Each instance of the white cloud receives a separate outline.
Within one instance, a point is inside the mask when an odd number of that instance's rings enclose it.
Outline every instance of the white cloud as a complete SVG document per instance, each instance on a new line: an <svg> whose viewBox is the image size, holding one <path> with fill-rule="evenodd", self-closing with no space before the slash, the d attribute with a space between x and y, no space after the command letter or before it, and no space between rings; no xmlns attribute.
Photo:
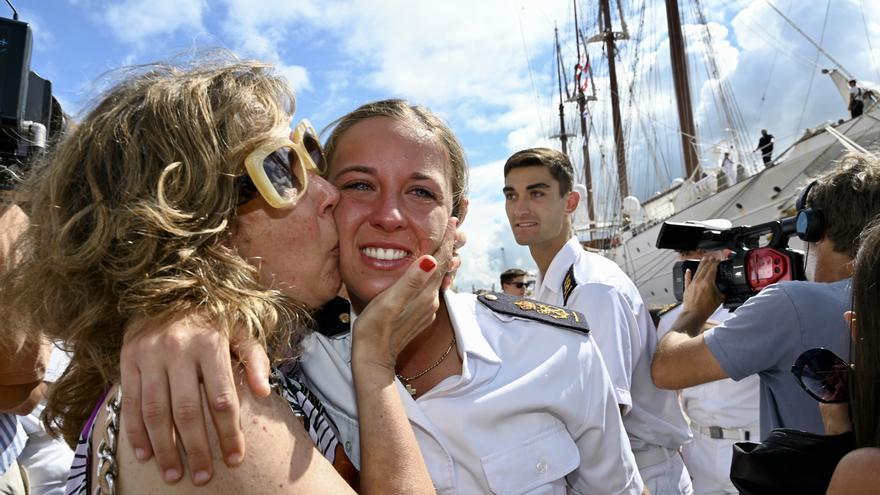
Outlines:
<svg viewBox="0 0 880 495"><path fill-rule="evenodd" d="M171 38L202 36L208 25L218 31L215 40L242 55L274 62L297 90L300 106L308 105L313 121L329 121L368 98L399 96L427 105L446 119L465 142L469 156L478 163L492 161L472 168L470 214L463 227L472 239L463 252L464 266L459 276L460 288L489 287L504 267L530 263L528 252L514 244L504 213L500 191L503 180L499 155L535 145L560 146L547 136L558 131L557 101L552 43L554 20L559 20L566 66L572 65L574 54L566 23L571 21L570 2L484 0L433 2L346 0L268 2L225 0L209 11L204 0L129 0L113 5L95 0L71 0L99 13L114 37L137 48L131 61L138 62L144 48L169 45ZM732 87L745 130L748 142L765 126L776 135L781 149L802 131L797 127L803 112L802 127L847 114L832 85L812 66L816 51L761 0L700 0L708 21L720 74L709 76L701 63L691 63L692 95L701 143L706 151L722 136L725 125L717 89L722 82ZM647 4L642 14L634 4L627 18L632 39L618 45L622 63L618 64L632 190L644 198L681 173L664 8L657 2ZM870 1L834 2L823 45L860 79L880 79L880 9L864 8L865 21L859 8ZM601 46L591 45L598 100L589 107L595 125L590 146L598 211L613 210L616 181L606 69ZM821 31L825 1L772 1L817 40ZM682 9L690 54L703 63L705 27L695 25L693 9ZM587 34L595 34L595 4L579 3L590 14L580 17ZM578 126L576 111L567 105L569 131ZM874 53L869 52L865 27L871 33ZM634 77L638 81L631 99L627 91ZM637 52L641 62L636 68L629 61ZM703 158L712 163L717 158L707 151ZM811 77L815 77L809 98L806 91ZM820 66L831 65L823 57ZM577 165L581 154L573 153Z"/></svg>
<svg viewBox="0 0 880 495"><path fill-rule="evenodd" d="M468 213L461 228L468 236L467 244L461 251L462 264L458 272L456 283L460 291L470 291L472 287L481 288L489 288L494 284L496 289L500 290L498 275L507 268L518 267L534 272L536 268L527 249L516 244L511 232L504 208L503 196L501 192L504 184L503 171L504 161L496 161L476 167L472 167L470 173L470 201Z"/></svg>
<svg viewBox="0 0 880 495"><path fill-rule="evenodd" d="M308 70L304 67L295 65L285 65L278 63L276 65L279 71L287 80L290 86L297 92L307 91L311 89L311 83Z"/></svg>
<svg viewBox="0 0 880 495"><path fill-rule="evenodd" d="M140 0L127 0L121 3L112 4L104 7L103 20L117 39L139 47L143 47L163 36L172 34L178 31L185 30L201 31L203 14L207 3L203 0L153 0L149 2L144 2Z"/></svg>
<svg viewBox="0 0 880 495"><path fill-rule="evenodd" d="M523 41L545 48L552 36L552 19L564 13L569 6L558 4L554 13L544 3L528 2L522 9L505 1L413 3L401 0L381 3L355 0L346 4L335 3L328 6L327 23L338 38L353 67L374 87L391 95L402 96L427 105L450 118L453 123L462 122L481 132L514 129L534 118L535 97L530 81Z"/></svg>

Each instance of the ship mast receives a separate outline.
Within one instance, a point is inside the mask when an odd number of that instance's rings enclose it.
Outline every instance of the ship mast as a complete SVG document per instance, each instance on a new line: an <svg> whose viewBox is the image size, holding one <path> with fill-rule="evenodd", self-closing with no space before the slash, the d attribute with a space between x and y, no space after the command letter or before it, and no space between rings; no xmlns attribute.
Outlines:
<svg viewBox="0 0 880 495"><path fill-rule="evenodd" d="M606 51L608 58L608 66L610 85L614 134L620 198L621 200L629 195L623 133L619 103L619 97L615 58L615 38L612 28L609 0L600 0L604 25L602 36L606 45Z"/></svg>
<svg viewBox="0 0 880 495"><path fill-rule="evenodd" d="M696 145L696 128L694 123L689 84L688 67L685 52L685 42L682 34L680 17L677 0L666 0L667 23L669 35L671 60L679 120L683 155L686 177L696 181L700 179L701 174Z"/></svg>
<svg viewBox="0 0 880 495"><path fill-rule="evenodd" d="M562 153L568 156L567 141L570 134L566 133L565 125L564 104L566 99L563 95L563 83L562 83L564 71L562 64L561 50L560 48L558 36L558 28L554 26L557 67L557 73L559 96L559 109L560 130L558 135L550 136L553 138L560 138ZM566 93L568 91L566 87Z"/></svg>
<svg viewBox="0 0 880 495"><path fill-rule="evenodd" d="M583 164L585 185L587 192L587 198L588 215L590 227L594 226L595 217L593 191L591 165L588 142L588 130L586 120L586 104L587 98L584 93L583 84L577 81L577 100L580 116L581 134L583 138L582 145ZM573 0L574 12L574 20L576 35L577 58L578 64L581 64L581 35L578 23L577 14L577 1ZM580 67L582 79L588 77L587 71L589 71L589 56L586 52L586 47L584 47L586 58L584 66Z"/></svg>

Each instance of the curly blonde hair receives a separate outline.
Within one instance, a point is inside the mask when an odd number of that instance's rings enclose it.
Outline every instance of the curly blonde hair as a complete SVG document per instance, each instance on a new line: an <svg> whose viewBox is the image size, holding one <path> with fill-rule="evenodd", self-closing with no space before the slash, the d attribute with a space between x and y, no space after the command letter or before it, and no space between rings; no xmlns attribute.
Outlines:
<svg viewBox="0 0 880 495"><path fill-rule="evenodd" d="M44 165L38 166L23 187L26 208L32 225L14 247L21 261L1 279L0 312L16 331L36 330L65 345L73 356L67 371L51 390L45 420L47 425L73 444L103 391L117 379L121 345L127 325L143 317L160 318L196 309L216 323L222 332L245 330L263 343L288 343L295 347L302 335L289 335L290 329L302 328L309 317L304 307L280 293L260 286L257 270L238 254L230 240L237 206L236 176L242 175L244 157L281 126L289 125L295 99L284 80L266 64L237 61L227 55L182 63L162 63L123 69L120 81L105 92L76 128L62 139Z"/></svg>

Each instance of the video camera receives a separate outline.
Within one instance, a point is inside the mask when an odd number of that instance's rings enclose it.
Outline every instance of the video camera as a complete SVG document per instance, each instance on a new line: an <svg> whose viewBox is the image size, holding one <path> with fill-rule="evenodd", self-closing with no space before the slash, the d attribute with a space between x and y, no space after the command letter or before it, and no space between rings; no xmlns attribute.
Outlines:
<svg viewBox="0 0 880 495"><path fill-rule="evenodd" d="M30 63L32 47L32 34L28 23L17 21L17 13L13 19L0 18L0 189L13 190L36 156L46 151L48 141L56 136L63 126L63 112L59 103L52 95L51 82L30 71Z"/></svg>
<svg viewBox="0 0 880 495"><path fill-rule="evenodd" d="M804 256L802 252L788 248L789 237L797 234L796 216L783 219L754 226L742 226L725 229L714 229L703 225L666 221L661 227L656 243L657 248L681 251L730 249L734 254L719 264L715 284L719 291L726 296L724 308L735 309L768 285L785 280L805 280ZM683 297L685 272L689 269L695 274L699 260L678 261L673 268L673 286L676 299L681 302ZM761 241L769 236L769 242L761 246Z"/></svg>

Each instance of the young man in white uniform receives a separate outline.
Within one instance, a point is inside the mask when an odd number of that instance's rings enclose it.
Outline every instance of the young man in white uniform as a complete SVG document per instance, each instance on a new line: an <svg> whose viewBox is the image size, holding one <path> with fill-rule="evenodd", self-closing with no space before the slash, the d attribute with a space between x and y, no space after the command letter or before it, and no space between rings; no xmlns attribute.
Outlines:
<svg viewBox="0 0 880 495"><path fill-rule="evenodd" d="M694 439L683 447L682 454L686 467L692 477L695 495L739 494L730 480L730 471L733 444L739 441L758 441L760 437L759 426L759 396L760 384L756 374L737 382L727 378L680 390L680 397L683 408L690 421ZM658 338L662 338L671 328L682 309L681 304L662 315L658 328ZM719 306L706 323L713 326L723 322L732 316L733 312ZM726 229L733 226L728 220L713 219L702 222L689 222L715 229ZM691 252L679 252L679 260L700 259L706 252L699 250ZM715 251L721 260L725 255L724 251Z"/></svg>
<svg viewBox="0 0 880 495"><path fill-rule="evenodd" d="M535 292L536 299L549 304L569 307L584 314L610 374L625 427L641 474L646 486L653 495L692 493L691 480L679 454L680 447L691 438L690 432L674 392L657 389L652 382L650 372L652 356L657 343L656 329L636 287L617 265L605 258L585 251L572 233L570 216L579 202L579 194L572 190L573 169L567 157L556 150L537 148L518 152L509 158L505 166L505 184L506 210L515 239L520 245L527 245L539 269Z"/></svg>

